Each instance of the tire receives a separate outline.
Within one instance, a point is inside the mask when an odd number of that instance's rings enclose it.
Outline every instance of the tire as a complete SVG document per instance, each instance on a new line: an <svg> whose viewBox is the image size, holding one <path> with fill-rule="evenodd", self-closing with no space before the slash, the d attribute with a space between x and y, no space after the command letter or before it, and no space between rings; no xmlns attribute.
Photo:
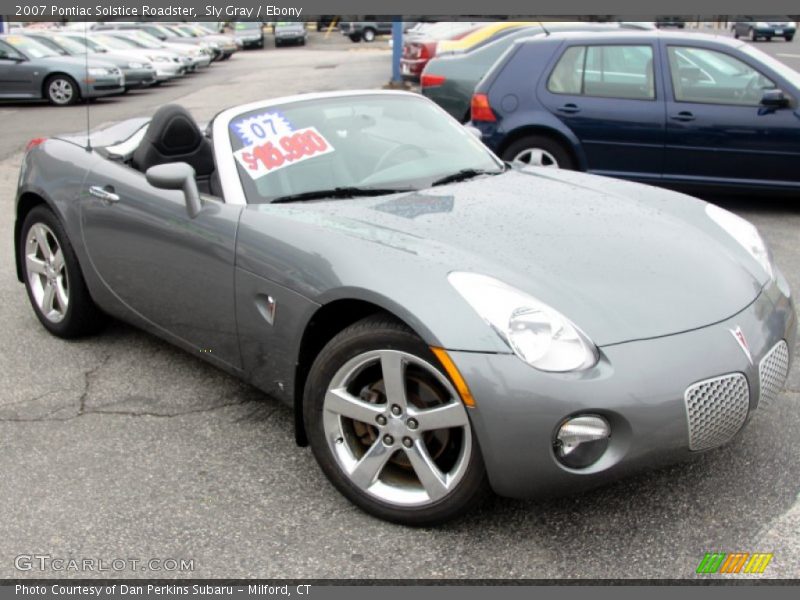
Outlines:
<svg viewBox="0 0 800 600"><path fill-rule="evenodd" d="M62 74L56 74L47 78L44 85L44 94L46 98L52 105L59 106L67 106L76 104L81 98L79 86L72 77Z"/></svg>
<svg viewBox="0 0 800 600"><path fill-rule="evenodd" d="M105 322L105 317L95 304L88 291L77 258L61 223L52 211L44 206L37 206L30 211L23 223L18 242L21 256L23 278L30 302L38 319L49 332L58 337L69 339L89 335L99 330ZM41 274L30 270L34 264L41 268Z"/></svg>
<svg viewBox="0 0 800 600"><path fill-rule="evenodd" d="M536 166L551 167L574 170L578 167L569 152L562 143L546 135L530 135L521 138L510 144L502 153L503 160L510 162L517 160L527 164L531 164ZM525 159L525 153L531 153L530 158Z"/></svg>
<svg viewBox="0 0 800 600"><path fill-rule="evenodd" d="M794 35L786 35L788 36L784 36L785 41L788 42L792 42L794 38Z"/></svg>
<svg viewBox="0 0 800 600"><path fill-rule="evenodd" d="M365 28L362 32L362 38L365 42L370 43L374 41L375 37L375 30L371 28Z"/></svg>
<svg viewBox="0 0 800 600"><path fill-rule="evenodd" d="M755 30L751 28L749 32L750 39L752 42L756 42L758 40L758 36Z"/></svg>
<svg viewBox="0 0 800 600"><path fill-rule="evenodd" d="M359 34L352 34L348 36L351 41L355 43L357 43L361 41L361 35Z"/></svg>
<svg viewBox="0 0 800 600"><path fill-rule="evenodd" d="M465 408L428 346L404 325L387 316L376 315L362 320L343 330L324 347L311 368L304 392L303 416L308 439L315 457L327 478L349 500L368 513L385 520L415 526L439 524L465 514L485 497L488 487L484 464ZM447 428L426 430L426 410L419 409L420 403L426 406L447 405L453 419ZM384 363L394 373L404 372L405 391L414 390L406 407L404 398L387 392L383 381ZM365 420L343 416L354 407ZM378 461L370 471L359 470L372 461ZM449 483L443 484L442 473L448 474ZM367 453L370 461L361 460Z"/></svg>
<svg viewBox="0 0 800 600"><path fill-rule="evenodd" d="M739 39L739 34L738 29L734 26L733 30L733 34L735 39Z"/></svg>

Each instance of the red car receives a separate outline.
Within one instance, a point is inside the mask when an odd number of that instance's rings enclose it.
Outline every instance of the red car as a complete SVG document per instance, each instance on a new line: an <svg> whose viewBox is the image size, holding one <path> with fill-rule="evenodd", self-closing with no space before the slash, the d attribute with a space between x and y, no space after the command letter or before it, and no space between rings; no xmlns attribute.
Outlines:
<svg viewBox="0 0 800 600"><path fill-rule="evenodd" d="M419 81L422 72L428 61L435 56L438 42L445 40L455 40L460 39L481 25L480 23L468 22L442 22L430 24L424 24L420 27L410 30L404 37L404 41L401 62L401 74L405 80Z"/></svg>

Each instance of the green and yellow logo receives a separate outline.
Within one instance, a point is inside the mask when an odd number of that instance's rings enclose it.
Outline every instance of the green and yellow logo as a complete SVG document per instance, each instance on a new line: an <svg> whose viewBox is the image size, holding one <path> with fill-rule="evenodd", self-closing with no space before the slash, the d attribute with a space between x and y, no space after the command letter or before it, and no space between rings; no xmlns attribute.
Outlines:
<svg viewBox="0 0 800 600"><path fill-rule="evenodd" d="M737 574L742 573L755 574L759 574L763 573L773 558L773 553L746 553L742 552L734 553L727 553L717 552L715 553L706 553L697 568L695 573L702 574Z"/></svg>

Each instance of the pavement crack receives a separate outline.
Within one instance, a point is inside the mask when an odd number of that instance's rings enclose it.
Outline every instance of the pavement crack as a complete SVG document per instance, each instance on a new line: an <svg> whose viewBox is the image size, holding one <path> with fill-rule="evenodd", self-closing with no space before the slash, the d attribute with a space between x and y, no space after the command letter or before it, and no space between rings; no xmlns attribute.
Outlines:
<svg viewBox="0 0 800 600"><path fill-rule="evenodd" d="M93 379L97 372L109 362L111 358L111 353L108 353L96 366L84 372L84 380L83 389L79 398L78 416L82 415L86 413L86 402L89 396Z"/></svg>

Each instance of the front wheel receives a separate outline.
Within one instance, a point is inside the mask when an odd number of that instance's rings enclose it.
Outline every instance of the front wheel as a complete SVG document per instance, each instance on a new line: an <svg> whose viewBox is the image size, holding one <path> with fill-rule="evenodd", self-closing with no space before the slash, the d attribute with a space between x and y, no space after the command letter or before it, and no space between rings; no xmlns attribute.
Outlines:
<svg viewBox="0 0 800 600"><path fill-rule="evenodd" d="M794 35L787 35L785 36L785 40L786 42L790 42L794 39Z"/></svg>
<svg viewBox="0 0 800 600"><path fill-rule="evenodd" d="M367 28L363 30L362 36L364 41L370 43L368 42L373 42L375 38L375 32L372 28Z"/></svg>
<svg viewBox="0 0 800 600"><path fill-rule="evenodd" d="M60 222L49 208L40 206L33 208L24 221L19 239L23 278L30 301L36 315L45 328L51 333L61 338L74 338L94 333L103 323L103 315L94 303L88 291L75 253Z"/></svg>
<svg viewBox="0 0 800 600"><path fill-rule="evenodd" d="M380 518L409 525L431 525L449 520L465 513L481 499L487 490L485 469L465 406L428 346L403 325L387 317L373 316L348 327L329 342L314 362L306 385L304 399L304 422L312 450L325 475L338 490L360 508Z"/></svg>
<svg viewBox="0 0 800 600"><path fill-rule="evenodd" d="M540 135L530 135L517 140L509 145L502 153L503 161L520 163L533 166L568 169L573 170L577 168L571 156L561 143L549 137Z"/></svg>
<svg viewBox="0 0 800 600"><path fill-rule="evenodd" d="M77 84L73 78L67 75L54 75L47 79L45 83L45 94L47 99L52 105L61 106L66 106L76 104L80 99L80 90Z"/></svg>

